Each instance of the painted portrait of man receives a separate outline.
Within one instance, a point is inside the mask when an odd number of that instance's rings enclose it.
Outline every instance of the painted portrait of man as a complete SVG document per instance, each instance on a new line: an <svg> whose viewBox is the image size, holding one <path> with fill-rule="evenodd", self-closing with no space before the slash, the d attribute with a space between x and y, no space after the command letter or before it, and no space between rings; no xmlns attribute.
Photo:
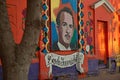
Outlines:
<svg viewBox="0 0 120 80"><path fill-rule="evenodd" d="M66 51L67 50L77 50L77 46L78 48L77 43L78 43L77 38L78 34L77 36L77 31L76 26L78 26L74 23L78 23L74 20L76 18L73 18L78 16L74 16L75 12L75 11L73 10L78 7L74 6L72 7L76 7L74 8L69 7L72 5L68 5L68 6L61 7L56 14L56 18L54 22L53 23L51 19L51 37L52 35L51 41L52 45L51 43L51 49L54 50Z"/></svg>

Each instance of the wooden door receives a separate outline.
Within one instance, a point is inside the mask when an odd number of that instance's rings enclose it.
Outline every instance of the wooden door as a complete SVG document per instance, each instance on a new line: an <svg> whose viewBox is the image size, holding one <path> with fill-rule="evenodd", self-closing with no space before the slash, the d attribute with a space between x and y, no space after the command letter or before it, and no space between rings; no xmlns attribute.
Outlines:
<svg viewBox="0 0 120 80"><path fill-rule="evenodd" d="M103 21L97 21L97 31L96 32L97 36L96 34L97 45L96 43L97 48L97 52L100 56L99 55L99 59L104 61L104 65L105 64L107 63L108 53L108 33L107 26L107 22Z"/></svg>

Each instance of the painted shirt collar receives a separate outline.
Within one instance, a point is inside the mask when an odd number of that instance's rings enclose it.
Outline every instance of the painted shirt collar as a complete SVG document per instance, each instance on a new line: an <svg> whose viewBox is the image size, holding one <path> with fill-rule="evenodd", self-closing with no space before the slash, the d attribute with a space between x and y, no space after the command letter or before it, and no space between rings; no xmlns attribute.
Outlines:
<svg viewBox="0 0 120 80"><path fill-rule="evenodd" d="M58 41L58 43L57 44L60 50L71 50L70 46L67 48L63 47L65 46L63 45Z"/></svg>

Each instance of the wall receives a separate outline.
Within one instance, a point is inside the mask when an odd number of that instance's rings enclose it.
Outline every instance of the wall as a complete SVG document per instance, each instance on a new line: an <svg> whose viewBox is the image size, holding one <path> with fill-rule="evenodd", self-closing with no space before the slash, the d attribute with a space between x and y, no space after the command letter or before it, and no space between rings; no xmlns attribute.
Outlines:
<svg viewBox="0 0 120 80"><path fill-rule="evenodd" d="M113 6L114 6L115 10L113 21L113 36L114 34L113 41L114 46L113 44L114 48L113 50L115 50L113 52L117 54L119 54L120 52L120 43L119 45L120 41L120 36L117 35L120 35L120 30L119 32L120 26L120 21L119 17L120 15L119 11L120 7L120 1L115 1L109 0Z"/></svg>
<svg viewBox="0 0 120 80"><path fill-rule="evenodd" d="M77 14L73 15L79 17L76 19L75 17L75 23L78 28L76 26L76 29L78 29L78 45L80 49L84 55L84 61L82 66L84 69L85 73L89 72L90 68L89 70L90 65L96 64L95 66L91 67L93 68L99 67L98 66L96 63L97 63L98 59L103 59L101 54L98 53L97 48L100 45L96 45L98 44L98 41L95 39L97 35L96 36L97 28L97 21L99 20L103 21L107 21L108 26L108 49L109 57L112 57L113 53L113 49L114 49L114 53L118 53L119 47L120 45L118 45L119 41L118 37L119 33L119 29L120 28L116 27L120 25L119 23L118 14L116 13L110 13L102 6L101 6L94 10L90 7L97 1L100 1L98 0L79 0L78 6L79 9ZM52 51L51 49L52 39L50 38L56 38L56 34L58 34L53 30L55 29L50 27L52 26L50 25L53 20L54 23L56 14L52 13L54 12L57 12L57 10L55 11L54 8L58 8L58 10L63 7L63 6L58 5L62 2L61 1L68 4L64 5L64 6L68 6L72 9L71 4L73 7L77 5L72 4L72 2L68 0L61 0L49 2L49 0L43 0L43 4L42 7L43 9L42 16L46 23L41 32L39 44L40 50L39 52L36 52L37 56L39 59L35 57L32 61L29 74L29 80L38 80L38 76L40 79L40 80L49 78L49 73L50 69L51 68L46 66L46 62L45 58L48 53L55 53L61 56L62 54L66 55L70 55L76 52L78 52L78 48L77 50L63 51ZM26 0L7 0L8 6L9 16L10 14L11 27L13 34L15 42L18 44L20 43L23 33L25 20L26 8ZM109 0L113 5L116 9L118 9L120 8L120 4L116 5L118 2L111 0ZM0 75L2 74L1 69L0 72L1 72ZM66 69L66 68L64 69L69 70L71 69ZM114 32L111 31L114 30ZM74 68L75 70L77 69L75 68ZM93 63L90 62L92 61ZM1 80L1 75L0 78ZM39 65L38 63L39 61Z"/></svg>
<svg viewBox="0 0 120 80"><path fill-rule="evenodd" d="M12 28L11 26L13 33L14 39L17 44L19 44L21 40L23 33L23 26L24 22L23 24L24 18L23 20L24 16L23 11L26 7L26 0L14 0L10 1L12 0L7 0L7 5L8 3L7 7L8 5L8 13L10 18L11 24Z"/></svg>
<svg viewBox="0 0 120 80"><path fill-rule="evenodd" d="M108 52L107 54L109 58L113 56L114 54L118 53L119 48L118 50L119 45L116 43L120 42L117 40L119 40L118 38L120 37L116 36L119 35L118 30L120 29L116 29L120 27L117 27L119 23L117 18L118 18L115 12L110 13L112 12L110 12L102 5L95 9L92 8L93 5L98 1L100 0L91 0L93 1L88 0L84 0L83 2L84 6L84 10L83 8L84 14L84 34L85 42L85 46L90 46L94 48L92 50L91 48L88 52L86 47L86 53L85 58L86 56L86 62L83 63L87 65L85 65L85 70L86 68L88 72L92 70L92 68L96 68L93 66L92 67L88 65L90 61L89 61L90 59L93 63L95 62L91 60L96 60L97 63L97 60L104 60L104 58L105 56L97 50L99 47L99 43L98 45L99 41L98 43L99 39L97 38L98 36L98 34L95 34L99 31L97 29L98 25L97 23L98 19L100 21L107 22L107 32L109 32L105 34L108 34L107 41L108 39L107 43L109 43L104 45L108 45L107 50L108 48ZM113 3L113 7L118 8L119 4L120 3L118 2L116 2L111 0L109 1ZM115 28L116 26L116 28L113 33L114 26ZM96 67L99 67L97 64ZM118 3L117 7L116 5ZM117 35L115 35L116 33ZM106 57L107 59L107 56Z"/></svg>

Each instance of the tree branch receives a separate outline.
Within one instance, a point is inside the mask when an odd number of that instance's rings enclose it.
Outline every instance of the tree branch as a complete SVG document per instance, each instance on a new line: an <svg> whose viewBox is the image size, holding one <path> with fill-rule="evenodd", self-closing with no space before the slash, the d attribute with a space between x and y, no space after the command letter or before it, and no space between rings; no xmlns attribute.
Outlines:
<svg viewBox="0 0 120 80"><path fill-rule="evenodd" d="M40 10L40 7L42 7L42 0L27 0L27 13L26 18L25 29L23 37L21 42L18 48L17 49L17 58L16 58L18 63L21 64L23 64L27 62L31 61L32 58L30 58L34 56L33 55L35 52L36 48L38 44L40 32L41 26L41 18L42 10ZM21 61L22 60L24 61Z"/></svg>
<svg viewBox="0 0 120 80"><path fill-rule="evenodd" d="M1 50L0 55L2 56L1 59L2 57L6 59L6 60L11 59L11 61L8 62L11 63L12 63L12 60L14 61L15 57L14 53L15 49L15 44L13 38L13 36L11 30L8 16L6 4L6 0L0 0L0 19L1 17L0 22L0 52Z"/></svg>

